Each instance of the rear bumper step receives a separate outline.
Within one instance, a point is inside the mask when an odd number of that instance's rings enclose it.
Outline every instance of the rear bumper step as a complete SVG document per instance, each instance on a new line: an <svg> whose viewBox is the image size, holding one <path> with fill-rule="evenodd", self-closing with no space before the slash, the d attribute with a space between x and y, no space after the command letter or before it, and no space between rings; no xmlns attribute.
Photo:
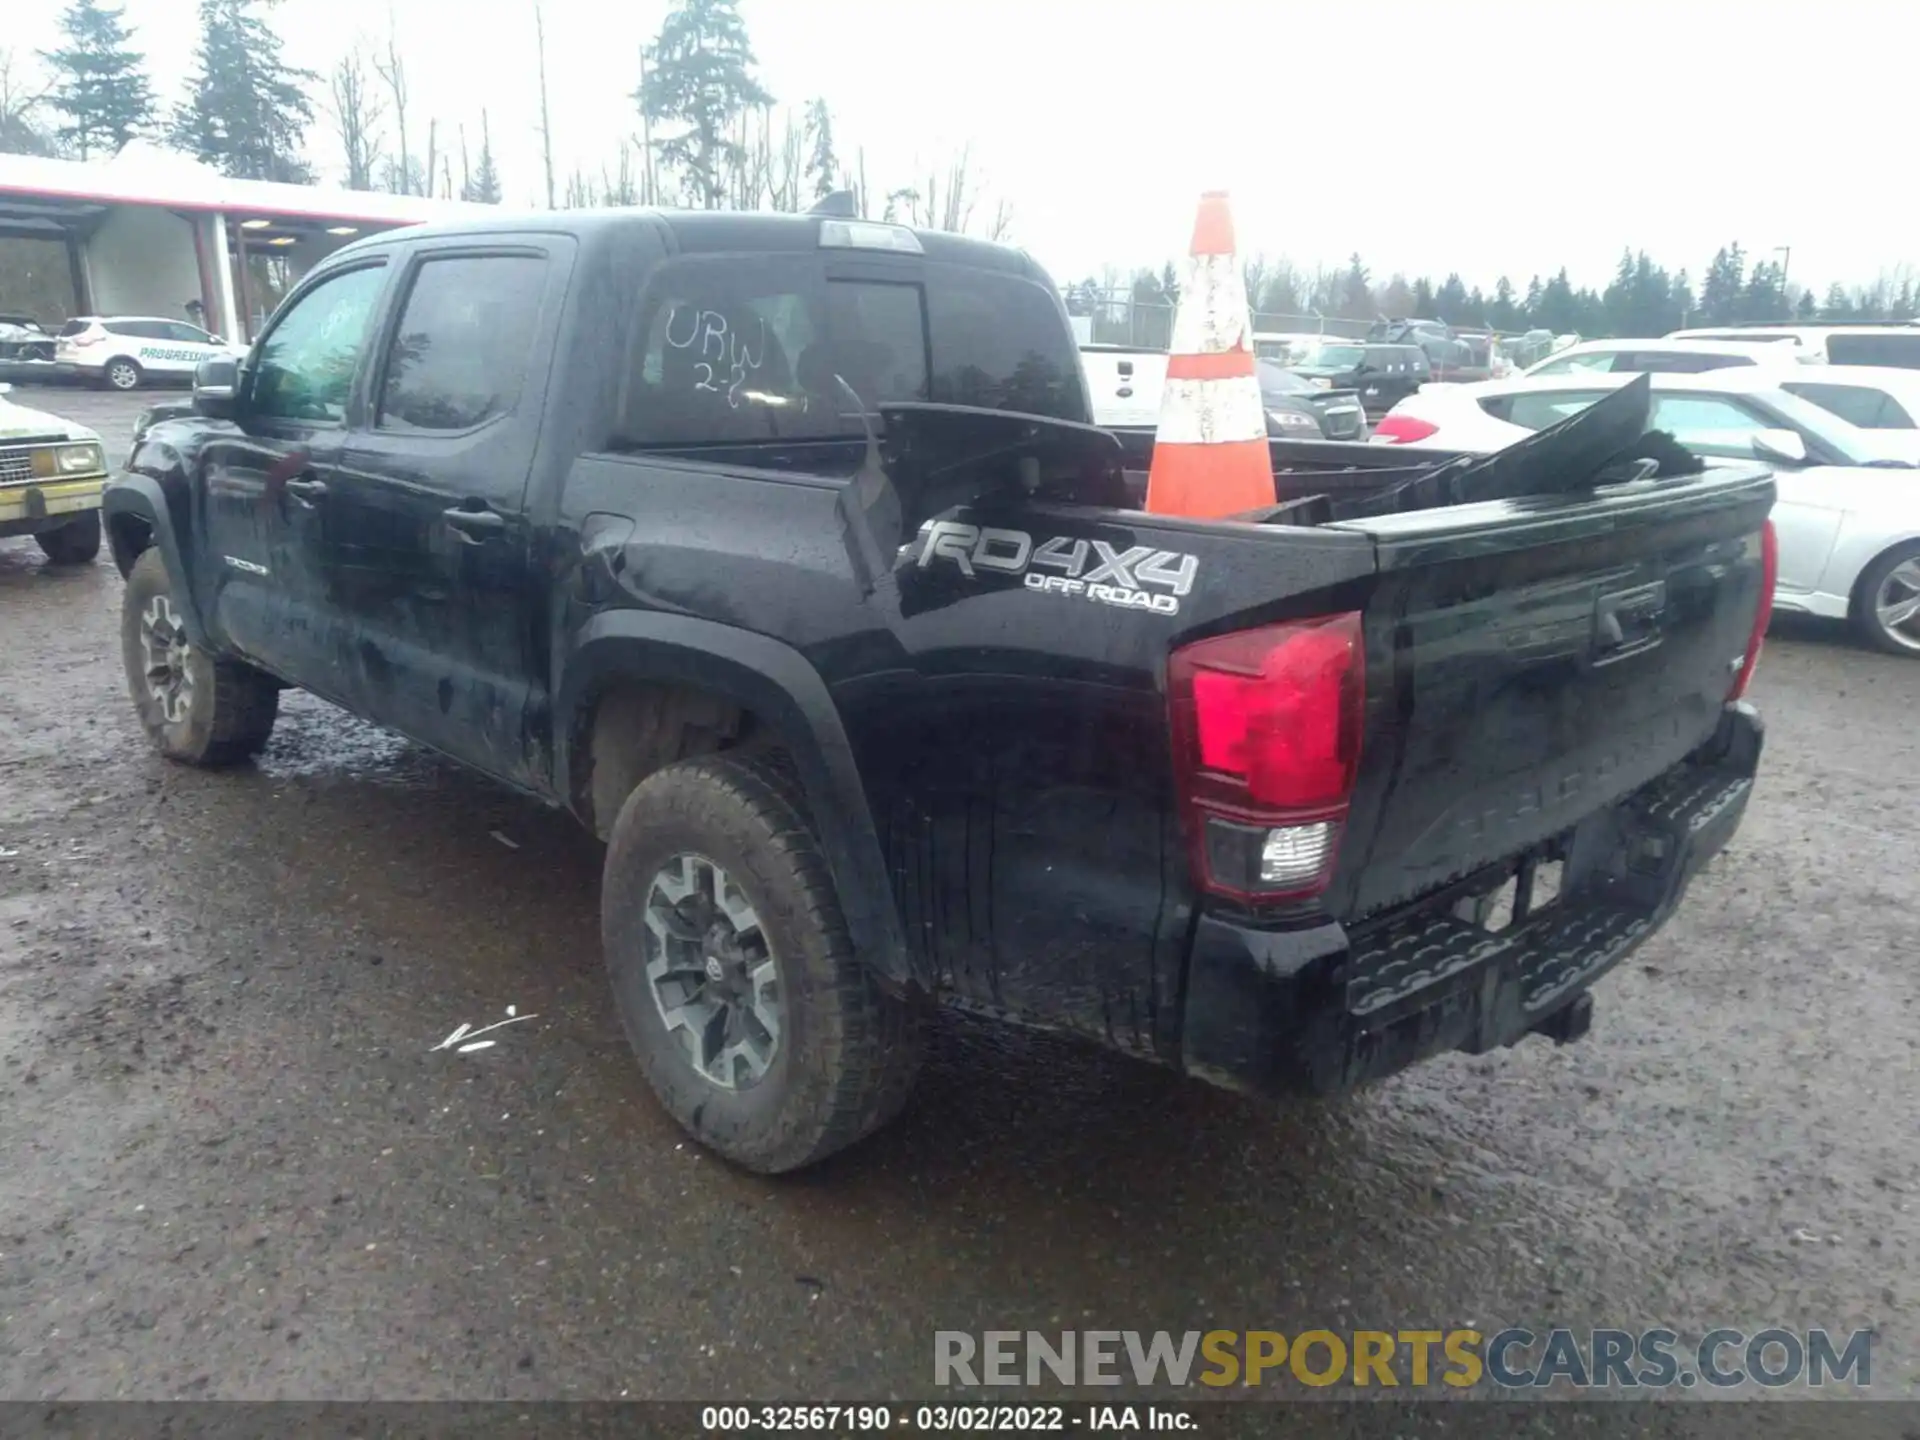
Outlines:
<svg viewBox="0 0 1920 1440"><path fill-rule="evenodd" d="M1445 895L1418 902L1350 934L1333 922L1303 930L1270 933L1203 916L1190 960L1181 1062L1192 1074L1258 1094L1342 1092L1448 1050L1482 1053L1540 1033L1563 1043L1584 1036L1591 1017L1590 987L1655 932L1677 906L1694 874L1732 838L1749 800L1763 736L1756 712L1744 704L1729 706L1712 742L1618 803L1585 818L1556 847L1565 857L1564 888L1551 902L1496 932L1458 917Z"/></svg>

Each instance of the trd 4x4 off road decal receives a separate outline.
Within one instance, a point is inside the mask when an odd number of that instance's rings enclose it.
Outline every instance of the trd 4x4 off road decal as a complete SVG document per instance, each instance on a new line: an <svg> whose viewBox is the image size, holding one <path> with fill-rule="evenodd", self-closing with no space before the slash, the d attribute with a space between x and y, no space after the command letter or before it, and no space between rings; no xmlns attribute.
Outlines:
<svg viewBox="0 0 1920 1440"><path fill-rule="evenodd" d="M1136 545L1120 552L1103 540L1058 536L1036 544L1031 534L1016 530L942 521L930 524L924 531L918 564L924 570L936 559L950 560L969 579L981 571L1022 576L1026 588L1068 596L1081 596L1099 603L1175 616L1198 577L1198 556Z"/></svg>

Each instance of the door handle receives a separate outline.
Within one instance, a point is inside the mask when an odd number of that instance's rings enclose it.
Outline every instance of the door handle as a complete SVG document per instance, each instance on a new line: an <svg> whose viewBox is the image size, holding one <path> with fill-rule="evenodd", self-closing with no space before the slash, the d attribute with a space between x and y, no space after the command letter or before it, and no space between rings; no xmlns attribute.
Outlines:
<svg viewBox="0 0 1920 1440"><path fill-rule="evenodd" d="M324 481L316 478L296 478L285 481L285 489L301 503L310 506L327 494L327 487Z"/></svg>
<svg viewBox="0 0 1920 1440"><path fill-rule="evenodd" d="M479 544L503 532L506 527L505 517L491 509L468 509L456 506L442 512L448 524L466 543Z"/></svg>

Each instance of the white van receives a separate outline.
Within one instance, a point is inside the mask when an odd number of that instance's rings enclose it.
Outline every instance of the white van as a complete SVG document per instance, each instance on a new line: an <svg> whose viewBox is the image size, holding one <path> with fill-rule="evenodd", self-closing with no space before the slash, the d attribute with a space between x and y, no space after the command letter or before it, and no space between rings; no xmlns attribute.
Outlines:
<svg viewBox="0 0 1920 1440"><path fill-rule="evenodd" d="M1794 357L1808 363L1920 369L1920 324L1899 322L1882 325L1740 326L1678 330L1664 338L1778 343L1794 348Z"/></svg>

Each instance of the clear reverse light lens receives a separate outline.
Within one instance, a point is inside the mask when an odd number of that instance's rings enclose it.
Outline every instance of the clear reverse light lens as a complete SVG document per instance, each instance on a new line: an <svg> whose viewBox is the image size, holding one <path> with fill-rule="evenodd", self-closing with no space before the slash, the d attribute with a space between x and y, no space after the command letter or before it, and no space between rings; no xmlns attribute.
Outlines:
<svg viewBox="0 0 1920 1440"><path fill-rule="evenodd" d="M1311 824L1278 828L1269 831L1261 852L1260 877L1262 883L1276 887L1303 883L1319 877L1333 841L1333 822L1323 821Z"/></svg>

